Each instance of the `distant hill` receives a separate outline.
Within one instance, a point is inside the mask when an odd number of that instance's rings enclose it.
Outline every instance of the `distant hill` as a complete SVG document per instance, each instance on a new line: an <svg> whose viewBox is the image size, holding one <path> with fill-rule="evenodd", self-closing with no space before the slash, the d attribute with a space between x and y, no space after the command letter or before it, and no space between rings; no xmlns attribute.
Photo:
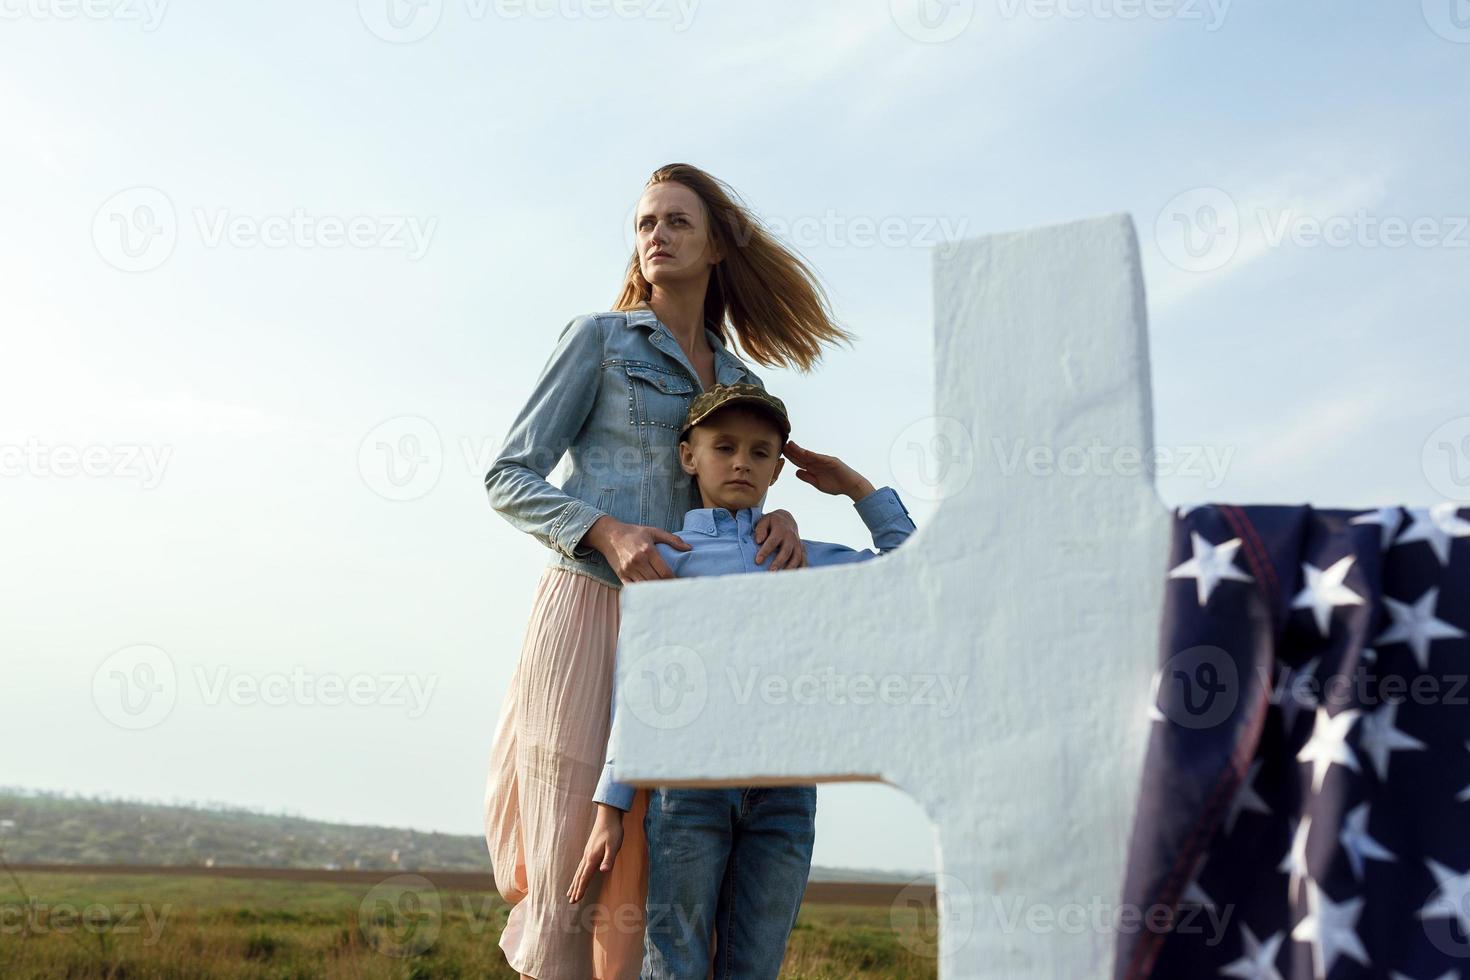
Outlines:
<svg viewBox="0 0 1470 980"><path fill-rule="evenodd" d="M115 864L489 872L490 863L482 837L417 831L411 829L340 824L232 807L116 800L0 787L0 849L10 863ZM812 867L812 881L877 882L908 882L916 876L909 874Z"/></svg>
<svg viewBox="0 0 1470 980"><path fill-rule="evenodd" d="M0 845L11 862L100 863L314 868L485 871L491 869L483 840L474 837L382 827L338 824L235 808L176 805L80 797L0 788Z"/></svg>

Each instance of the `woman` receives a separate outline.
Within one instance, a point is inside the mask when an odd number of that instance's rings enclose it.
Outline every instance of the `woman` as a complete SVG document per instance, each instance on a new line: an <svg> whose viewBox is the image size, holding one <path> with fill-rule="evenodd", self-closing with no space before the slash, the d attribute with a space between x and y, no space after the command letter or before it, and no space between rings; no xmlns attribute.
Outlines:
<svg viewBox="0 0 1470 980"><path fill-rule="evenodd" d="M654 171L635 210L636 246L613 312L576 317L568 323L485 479L490 502L502 516L555 551L538 584L518 663L492 743L484 824L498 890L513 907L500 943L512 968L535 980L622 980L637 977L642 957L646 862L642 825L647 793L641 791L627 822L621 862L576 906L565 900L594 816L593 795L606 749L621 584L673 577L655 543L688 548L675 534L687 510L700 505L697 489L677 463L677 433L693 396L716 383L764 383L725 347L727 319L746 354L764 366L792 365L808 373L821 355L821 342L852 339L830 319L823 293L806 264L765 233L722 182L688 164L672 164ZM759 562L771 554L771 570L800 567L806 562L794 518L781 509L765 514L755 528ZM560 489L544 479L565 452L571 456L569 475Z"/></svg>

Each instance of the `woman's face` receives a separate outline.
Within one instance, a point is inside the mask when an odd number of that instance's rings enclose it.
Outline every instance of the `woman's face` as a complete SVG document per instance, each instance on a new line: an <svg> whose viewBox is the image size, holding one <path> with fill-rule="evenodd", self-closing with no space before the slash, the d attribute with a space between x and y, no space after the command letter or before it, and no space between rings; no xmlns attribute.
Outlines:
<svg viewBox="0 0 1470 980"><path fill-rule="evenodd" d="M685 281L696 281L707 276L712 265L720 259L713 245L703 204L695 193L684 184L664 182L648 188L639 200L635 215L636 240L641 274L650 283L667 287Z"/></svg>

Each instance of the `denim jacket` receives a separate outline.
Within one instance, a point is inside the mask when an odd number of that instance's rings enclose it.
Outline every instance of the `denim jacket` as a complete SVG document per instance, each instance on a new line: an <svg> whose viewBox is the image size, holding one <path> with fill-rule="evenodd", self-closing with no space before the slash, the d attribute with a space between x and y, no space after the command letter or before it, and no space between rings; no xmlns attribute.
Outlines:
<svg viewBox="0 0 1470 980"><path fill-rule="evenodd" d="M623 584L601 553L580 541L593 523L605 513L622 522L678 530L687 511L702 504L693 477L685 474L678 463L678 435L691 400L704 389L698 375L670 331L649 308L575 316L562 330L549 358L484 478L491 506L516 528L531 534L554 552L547 564L590 576L618 589ZM714 331L706 328L718 383L765 384L729 350ZM569 474L560 488L545 479L567 452L570 456Z"/></svg>

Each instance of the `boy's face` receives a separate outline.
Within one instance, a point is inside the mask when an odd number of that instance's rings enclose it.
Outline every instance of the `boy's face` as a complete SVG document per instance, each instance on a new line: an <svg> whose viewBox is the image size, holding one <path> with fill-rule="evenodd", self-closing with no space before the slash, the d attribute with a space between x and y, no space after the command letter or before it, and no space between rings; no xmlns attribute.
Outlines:
<svg viewBox="0 0 1470 980"><path fill-rule="evenodd" d="M758 505L782 468L784 460L780 452L780 434L774 422L758 412L745 410L738 406L729 406L709 416L690 431L688 440L679 444L681 466L685 472L697 476L704 507L724 507L732 513L742 508Z"/></svg>

